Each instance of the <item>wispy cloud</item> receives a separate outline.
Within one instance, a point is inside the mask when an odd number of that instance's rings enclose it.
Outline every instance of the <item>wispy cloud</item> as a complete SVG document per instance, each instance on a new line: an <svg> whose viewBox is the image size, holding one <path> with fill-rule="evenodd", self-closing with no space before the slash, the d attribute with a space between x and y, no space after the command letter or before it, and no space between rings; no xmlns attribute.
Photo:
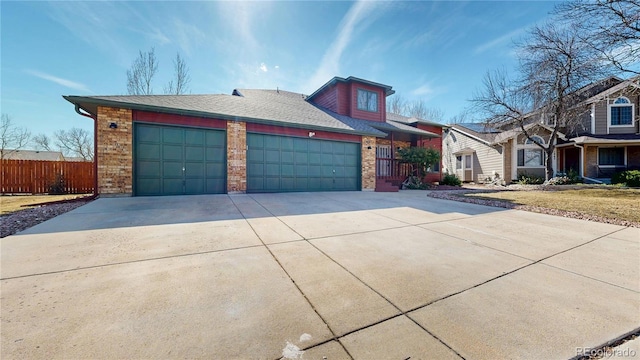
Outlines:
<svg viewBox="0 0 640 360"><path fill-rule="evenodd" d="M427 96L433 94L436 90L429 85L428 84L424 84L415 89L411 90L411 94L415 96Z"/></svg>
<svg viewBox="0 0 640 360"><path fill-rule="evenodd" d="M318 68L306 86L307 90L315 89L333 77L340 73L340 63L343 53L357 31L365 28L375 20L374 11L379 4L378 2L360 1L352 6L344 17L339 27L339 30L336 38L326 51Z"/></svg>
<svg viewBox="0 0 640 360"><path fill-rule="evenodd" d="M25 72L36 77L49 81L68 88L80 91L87 92L91 92L84 84L76 82L66 79L58 77L35 70L31 70L27 69Z"/></svg>
<svg viewBox="0 0 640 360"><path fill-rule="evenodd" d="M530 27L526 26L514 30L507 33L494 39L479 45L474 49L474 54L480 54L492 49L503 45L511 41L516 37L520 35L524 32Z"/></svg>
<svg viewBox="0 0 640 360"><path fill-rule="evenodd" d="M265 63L261 63L259 67L259 71L260 69L261 71L266 73L267 71L268 73L268 69L266 64Z"/></svg>

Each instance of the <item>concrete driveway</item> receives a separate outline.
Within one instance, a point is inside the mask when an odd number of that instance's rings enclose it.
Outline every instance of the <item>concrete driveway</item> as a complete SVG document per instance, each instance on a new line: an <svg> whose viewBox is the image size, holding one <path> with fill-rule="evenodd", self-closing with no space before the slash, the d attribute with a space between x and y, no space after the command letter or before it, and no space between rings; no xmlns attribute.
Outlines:
<svg viewBox="0 0 640 360"><path fill-rule="evenodd" d="M421 359L570 358L580 354L581 348L596 347L640 328L640 230L540 214L493 208L429 198L421 190L396 193L354 192L118 198L101 199L13 236L1 239L1 358L86 358L337 359Z"/></svg>

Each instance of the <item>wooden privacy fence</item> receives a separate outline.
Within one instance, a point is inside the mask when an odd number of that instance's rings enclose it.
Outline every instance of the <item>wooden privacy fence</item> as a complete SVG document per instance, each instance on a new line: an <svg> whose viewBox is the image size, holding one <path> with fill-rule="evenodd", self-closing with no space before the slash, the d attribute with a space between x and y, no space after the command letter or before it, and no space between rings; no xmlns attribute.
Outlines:
<svg viewBox="0 0 640 360"><path fill-rule="evenodd" d="M74 194L94 193L94 166L93 162L37 161L39 160L2 160L0 164L0 186L2 194L17 193L28 193L32 194L49 193L51 186L57 183L61 185L65 193Z"/></svg>

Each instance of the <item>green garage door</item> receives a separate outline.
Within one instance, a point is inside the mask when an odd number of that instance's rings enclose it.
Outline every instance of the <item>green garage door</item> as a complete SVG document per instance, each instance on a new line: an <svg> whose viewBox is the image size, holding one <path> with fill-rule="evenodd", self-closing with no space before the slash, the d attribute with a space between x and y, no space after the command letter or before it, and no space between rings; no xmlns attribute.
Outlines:
<svg viewBox="0 0 640 360"><path fill-rule="evenodd" d="M344 190L360 190L360 144L345 142L248 133L247 138L247 192L323 191Z"/></svg>
<svg viewBox="0 0 640 360"><path fill-rule="evenodd" d="M167 195L190 194L213 194L226 192L226 132L219 130L140 124L136 124L135 128L134 157L135 166L134 171L135 176L134 195Z"/></svg>

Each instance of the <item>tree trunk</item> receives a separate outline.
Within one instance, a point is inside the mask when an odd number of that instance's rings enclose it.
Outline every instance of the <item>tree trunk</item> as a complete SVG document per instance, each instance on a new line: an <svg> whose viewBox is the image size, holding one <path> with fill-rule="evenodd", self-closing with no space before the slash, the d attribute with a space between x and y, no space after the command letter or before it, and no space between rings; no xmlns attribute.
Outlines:
<svg viewBox="0 0 640 360"><path fill-rule="evenodd" d="M553 178L554 174L553 165L553 155L555 147L553 146L549 146L549 148L545 150L546 156L546 163L545 180L549 180L549 179Z"/></svg>

